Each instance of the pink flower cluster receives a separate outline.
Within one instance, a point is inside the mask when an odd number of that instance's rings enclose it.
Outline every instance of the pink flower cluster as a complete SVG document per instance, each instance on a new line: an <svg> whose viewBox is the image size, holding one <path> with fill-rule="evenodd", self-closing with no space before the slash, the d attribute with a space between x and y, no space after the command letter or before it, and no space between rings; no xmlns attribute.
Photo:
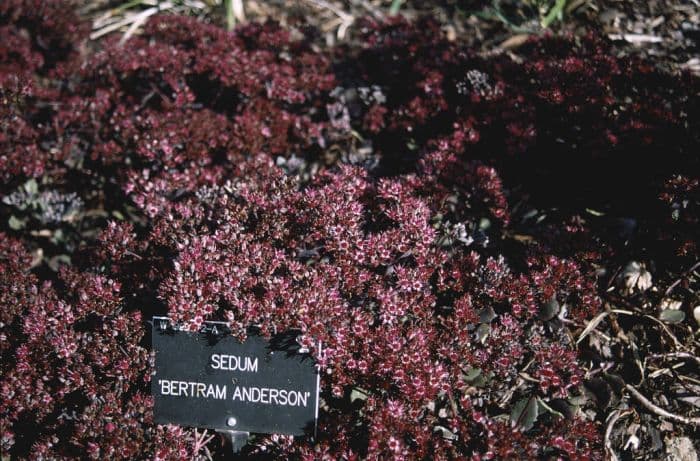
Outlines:
<svg viewBox="0 0 700 461"><path fill-rule="evenodd" d="M546 334L538 315L541 304L554 297L567 304L573 316L586 318L600 309L593 282L574 263L553 257L532 259L526 272L516 274L503 258L488 258L467 247L445 248L435 244L439 234L430 222L442 206L444 191L431 189L432 177L420 182L415 175L376 180L358 167L342 166L338 171L321 173L305 188L276 168L268 157L262 156L240 165L236 175L222 184L204 186L180 201L162 201L167 191L133 189L136 202L154 210L153 226L147 239L165 246L173 256L170 270L158 288L170 316L197 329L205 319L226 318L236 334L244 337L248 325L258 326L265 335L288 330L300 331L298 341L313 352L321 366L326 410L321 419L321 438L315 447L297 443L284 449L309 457L322 452L329 456L405 457L439 453L455 455L477 453L473 440L485 437L489 440L483 455L503 441L487 437L492 418L480 391L464 378L466 370L476 370L493 380L492 387L512 386L526 363L536 361L531 372L540 385L531 389L546 398L564 398L576 393L583 377L572 348ZM592 447L596 439L573 440L553 426L542 429L569 441L569 456ZM365 447L344 431L356 424L367 428ZM471 181L477 200L490 194L491 182ZM349 414L342 409L359 393L362 405ZM261 450L283 449L271 439L262 439L257 447ZM459 205L453 214L465 214L469 201ZM446 427L453 436L446 438L439 428ZM540 449L555 449L545 443ZM315 349L319 340L324 350Z"/></svg>

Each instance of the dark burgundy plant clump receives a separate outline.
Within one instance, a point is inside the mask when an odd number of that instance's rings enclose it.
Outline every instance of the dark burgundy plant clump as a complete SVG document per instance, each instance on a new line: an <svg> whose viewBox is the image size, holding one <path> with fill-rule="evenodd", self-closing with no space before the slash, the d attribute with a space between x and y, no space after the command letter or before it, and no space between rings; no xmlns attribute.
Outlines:
<svg viewBox="0 0 700 461"><path fill-rule="evenodd" d="M367 131L372 135L388 172L413 168L411 163L422 155L416 147L445 136L460 136L469 146L457 153L466 160L479 159L494 167L512 184L520 184L541 203L562 207L613 206L615 213L648 214L648 202L656 197L669 177L699 168L696 150L699 142L698 79L688 75L673 78L647 63L632 59L619 59L612 56L606 43L594 36L536 38L519 48L517 62L504 55L483 57L445 39L435 21L429 18L416 25L397 19L383 24L368 23L363 30L362 49L346 56L346 50L340 51L343 73L337 78L342 85L364 91L353 106ZM658 163L658 152L664 152L664 162Z"/></svg>
<svg viewBox="0 0 700 461"><path fill-rule="evenodd" d="M577 394L583 373L573 362L576 353L546 334L545 324L537 319L541 304L554 299L568 303L572 312L585 317L599 309L593 283L575 264L552 257L546 261L531 260L532 270L522 274L513 273L504 259L481 256L466 242L443 248L433 245L439 235L430 223L442 195L418 192L414 177L375 180L359 167L343 167L337 172L322 173L301 191L297 181L283 174L265 155L242 163L224 183L200 187L194 194L177 201L163 201L162 184L134 187L134 201L153 213L152 227L144 241L174 256L171 269L159 286L159 297L169 306L168 315L195 328L208 318L224 318L243 336L248 325L259 325L264 333L294 329L301 331L299 341L314 351L317 340L324 342L323 354L317 356L323 371L326 408L316 444L287 445L286 439L261 438L253 450L312 456L400 456L479 452L534 456L548 452L595 452L597 434L592 422L578 421L588 431L585 438L571 438L554 423L542 425L541 445L503 446L501 437L483 438L491 431L521 431L486 414L486 402L471 395L479 390L465 373L479 374L478 385L507 390L517 380L519 368L534 358L531 374L543 382L531 389L545 398L564 399ZM137 256L127 227L111 225L104 241L113 256L114 270ZM362 434L351 434L359 424Z"/></svg>
<svg viewBox="0 0 700 461"><path fill-rule="evenodd" d="M639 62L618 60L597 39L535 38L519 52L520 60L476 55L443 38L436 23L395 20L364 26L361 45L321 53L306 39L270 23L243 26L233 33L191 18L163 15L150 20L142 34L122 43L119 36L87 45L82 24L61 2L17 1L0 5L0 359L0 450L18 458L58 457L190 459L203 453L195 430L153 425L147 319L154 314L167 315L195 329L206 320L226 320L240 338L252 324L266 334L289 329L299 331L299 342L310 349L320 364L323 402L317 437L258 436L245 450L249 455L312 459L513 459L534 458L601 459L605 417L584 397L590 357L581 357L573 335L601 312L606 285L597 278L638 248L653 254L646 242L658 240L685 261L699 255L692 232L697 223L698 187L697 174L697 80L669 78ZM331 149L353 149L356 137L371 145L380 166L368 159L328 165ZM610 228L620 224L637 239L631 245ZM667 159L655 168L654 155L663 147ZM642 210L631 225L623 210ZM533 220L532 208L547 209L549 214ZM226 449L214 440L211 451Z"/></svg>

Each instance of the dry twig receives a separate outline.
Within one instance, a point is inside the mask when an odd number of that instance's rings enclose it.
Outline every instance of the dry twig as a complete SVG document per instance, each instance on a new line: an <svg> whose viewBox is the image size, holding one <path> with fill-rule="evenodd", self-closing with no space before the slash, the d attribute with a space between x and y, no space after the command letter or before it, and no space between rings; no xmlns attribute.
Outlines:
<svg viewBox="0 0 700 461"><path fill-rule="evenodd" d="M633 44L652 43L659 43L663 42L663 38L657 36L642 34L609 34L608 37L612 40L623 40Z"/></svg>
<svg viewBox="0 0 700 461"><path fill-rule="evenodd" d="M625 417L633 412L630 410L624 410L617 409L610 414L608 418L608 424L607 424L604 436L604 445L605 451L610 461L617 461L618 458L612 446L612 442L611 438L613 429L615 424L620 418Z"/></svg>
<svg viewBox="0 0 700 461"><path fill-rule="evenodd" d="M684 277L686 277L699 267L700 267L700 261L694 264L691 268L686 271L679 277L669 286L665 292L665 295L669 295L673 290L674 288L680 284Z"/></svg>
<svg viewBox="0 0 700 461"><path fill-rule="evenodd" d="M699 364L700 364L700 358L690 353L686 352L669 352L671 353L651 354L647 358L655 359L659 358L666 359L687 359L692 360Z"/></svg>
<svg viewBox="0 0 700 461"><path fill-rule="evenodd" d="M332 4L324 0L306 0L309 2L320 8L326 9L330 11L336 15L341 22L337 32L337 37L340 41L344 38L348 28L355 22L355 17Z"/></svg>
<svg viewBox="0 0 700 461"><path fill-rule="evenodd" d="M130 14L126 17L122 19L105 26L98 29L98 25L103 23L108 18L100 18L94 22L93 26L96 30L90 34L90 39L94 40L102 36L118 30L123 27L137 23L136 27L130 27L128 32L133 33L133 31L149 17L160 11L175 7L172 2L167 1L158 4L158 5L135 14Z"/></svg>
<svg viewBox="0 0 700 461"><path fill-rule="evenodd" d="M654 404L635 388L627 383L625 387L632 396L645 408L658 416L667 418L676 422L700 427L700 418L694 418L678 415L670 412Z"/></svg>

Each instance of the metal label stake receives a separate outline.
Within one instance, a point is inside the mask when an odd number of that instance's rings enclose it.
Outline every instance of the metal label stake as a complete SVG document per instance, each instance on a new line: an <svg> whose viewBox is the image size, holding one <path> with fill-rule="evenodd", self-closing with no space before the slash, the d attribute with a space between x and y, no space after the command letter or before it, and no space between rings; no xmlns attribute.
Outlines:
<svg viewBox="0 0 700 461"><path fill-rule="evenodd" d="M227 437L231 444L233 454L239 453L247 443L250 433L245 431L227 430L220 430L216 431ZM230 416L226 422L228 427L235 427L237 423L236 417Z"/></svg>

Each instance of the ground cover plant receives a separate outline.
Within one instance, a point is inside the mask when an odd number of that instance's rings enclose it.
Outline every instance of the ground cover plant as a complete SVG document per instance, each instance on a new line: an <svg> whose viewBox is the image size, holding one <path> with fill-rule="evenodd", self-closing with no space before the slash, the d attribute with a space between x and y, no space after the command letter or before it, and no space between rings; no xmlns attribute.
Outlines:
<svg viewBox="0 0 700 461"><path fill-rule="evenodd" d="M110 458L202 459L228 456L223 439L193 429L153 425L149 389L152 370L148 319L165 314L195 329L206 320L225 320L239 337L253 324L265 334L293 328L321 366L322 405L317 437L254 436L242 455L253 458L336 459L592 459L666 456L698 438L698 227L700 127L700 81L689 74L669 75L643 59L615 57L608 43L593 35L532 37L514 53L484 55L446 37L435 19L363 19L352 42L329 49L318 48L314 28L286 29L273 22L244 24L233 31L187 16L153 15L139 34L87 42L88 28L63 1L9 0L0 6L0 450L8 459Z"/></svg>

